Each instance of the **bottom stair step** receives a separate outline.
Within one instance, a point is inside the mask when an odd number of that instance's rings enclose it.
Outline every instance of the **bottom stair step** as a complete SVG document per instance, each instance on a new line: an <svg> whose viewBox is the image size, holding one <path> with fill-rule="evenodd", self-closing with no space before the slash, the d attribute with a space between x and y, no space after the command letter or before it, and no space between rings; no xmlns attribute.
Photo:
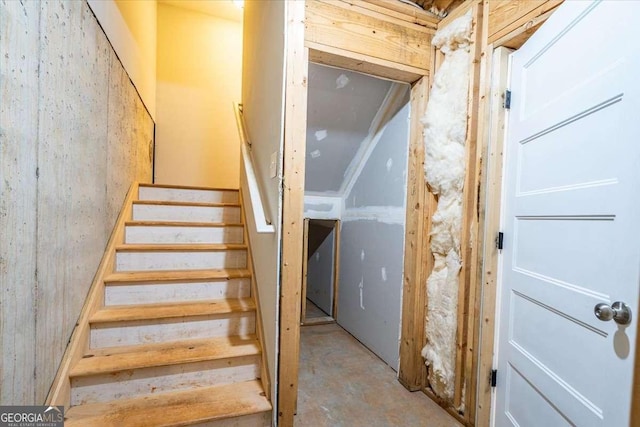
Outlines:
<svg viewBox="0 0 640 427"><path fill-rule="evenodd" d="M89 404L71 407L66 414L65 427L99 426L104 427L140 427L144 426L169 427L201 425L220 426L230 425L263 427L269 424L269 413L272 409L259 380L212 387L206 387L193 390L149 395L132 399L93 404ZM241 422L245 416L247 423ZM227 424L232 418L234 423Z"/></svg>

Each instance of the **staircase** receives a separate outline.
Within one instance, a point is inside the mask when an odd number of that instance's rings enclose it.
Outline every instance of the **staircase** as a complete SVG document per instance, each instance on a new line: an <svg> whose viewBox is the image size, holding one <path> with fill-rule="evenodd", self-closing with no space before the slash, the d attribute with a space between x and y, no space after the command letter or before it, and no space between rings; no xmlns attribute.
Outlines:
<svg viewBox="0 0 640 427"><path fill-rule="evenodd" d="M91 308L91 294L79 323L58 375L64 396L55 398L49 403L67 404L65 426L271 426L271 406L260 379L266 375L258 335L256 306L252 293L250 262L238 191L149 185L141 184L121 213L121 237L113 242L111 260L94 293L95 307Z"/></svg>

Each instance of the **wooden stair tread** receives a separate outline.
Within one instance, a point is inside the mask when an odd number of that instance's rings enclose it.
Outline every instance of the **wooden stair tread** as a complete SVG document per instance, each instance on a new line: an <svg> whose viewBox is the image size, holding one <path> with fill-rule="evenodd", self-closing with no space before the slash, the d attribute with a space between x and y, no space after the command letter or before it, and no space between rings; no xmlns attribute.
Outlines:
<svg viewBox="0 0 640 427"><path fill-rule="evenodd" d="M78 377L125 371L135 369L172 365L255 355L260 354L260 347L255 334L245 336L230 336L226 337L148 344L132 346L92 349L80 359L70 372L70 377Z"/></svg>
<svg viewBox="0 0 640 427"><path fill-rule="evenodd" d="M133 201L133 205L152 205L175 206L202 207L240 207L240 203L234 203L220 202L216 203L200 202L174 201L156 200L137 200Z"/></svg>
<svg viewBox="0 0 640 427"><path fill-rule="evenodd" d="M144 187L159 188L192 190L213 191L220 191L239 192L239 189L233 189L213 187L189 186L166 184L164 184L139 183L139 187Z"/></svg>
<svg viewBox="0 0 640 427"><path fill-rule="evenodd" d="M183 317L192 317L212 315L225 314L236 312L246 312L255 310L255 305L251 298L243 298L239 299L222 299L193 302L143 304L139 305L130 305L108 306L99 310L91 316L89 323L93 324L100 323L109 323L131 321L148 320Z"/></svg>
<svg viewBox="0 0 640 427"><path fill-rule="evenodd" d="M103 403L89 404L72 407L66 412L65 427L99 426L104 427L133 427L152 426L156 427L183 426L210 421L270 411L272 407L265 395L259 380L243 382L191 390L150 395L138 398Z"/></svg>
<svg viewBox="0 0 640 427"><path fill-rule="evenodd" d="M113 285L142 282L168 282L183 281L214 280L244 278L250 278L251 275L248 269L210 269L206 270L190 270L146 271L116 272L109 275L105 278L104 283Z"/></svg>
<svg viewBox="0 0 640 427"><path fill-rule="evenodd" d="M124 226L149 226L184 227L242 227L245 226L241 223L210 222L192 222L170 221L127 221Z"/></svg>
<svg viewBox="0 0 640 427"><path fill-rule="evenodd" d="M240 250L247 249L247 244L234 244L230 243L220 244L203 244L199 243L169 244L155 243L153 244L124 244L116 246L116 252L155 252L188 251L192 252L203 251L213 251Z"/></svg>

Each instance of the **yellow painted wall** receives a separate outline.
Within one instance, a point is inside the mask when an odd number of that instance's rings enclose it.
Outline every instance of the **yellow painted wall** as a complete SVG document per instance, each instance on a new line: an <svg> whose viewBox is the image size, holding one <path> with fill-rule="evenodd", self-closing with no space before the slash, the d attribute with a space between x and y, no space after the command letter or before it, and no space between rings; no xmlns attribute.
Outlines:
<svg viewBox="0 0 640 427"><path fill-rule="evenodd" d="M153 0L88 0L89 5L93 11L125 69L140 95L152 118L156 119L156 48L157 26L157 2Z"/></svg>
<svg viewBox="0 0 640 427"><path fill-rule="evenodd" d="M241 100L242 56L242 23L222 19L209 15L161 3L158 6L157 59L157 101L155 178L157 183L228 188L238 188L240 150L232 103Z"/></svg>

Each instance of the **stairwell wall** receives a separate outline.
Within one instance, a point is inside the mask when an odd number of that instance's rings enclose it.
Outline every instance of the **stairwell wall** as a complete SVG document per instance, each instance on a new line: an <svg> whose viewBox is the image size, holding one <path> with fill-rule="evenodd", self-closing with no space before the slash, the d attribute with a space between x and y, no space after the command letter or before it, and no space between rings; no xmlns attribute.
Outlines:
<svg viewBox="0 0 640 427"><path fill-rule="evenodd" d="M272 403L276 402L276 363L278 343L278 327L281 233L281 220L282 150L284 125L283 104L284 100L285 2L270 2L255 0L245 1L244 16L242 92L243 113L249 138L252 143L251 155L261 190L266 211L276 229L276 233L264 234L257 233L254 226L248 224L248 230L254 262L254 267L262 313L265 338L264 346L267 356L271 378L272 394ZM278 163L276 176L271 178L269 168L272 153L274 152Z"/></svg>
<svg viewBox="0 0 640 427"><path fill-rule="evenodd" d="M152 169L154 122L87 3L63 1L21 2L2 0L0 6L0 229L0 404L43 404L85 299L121 205L132 180L150 182Z"/></svg>

